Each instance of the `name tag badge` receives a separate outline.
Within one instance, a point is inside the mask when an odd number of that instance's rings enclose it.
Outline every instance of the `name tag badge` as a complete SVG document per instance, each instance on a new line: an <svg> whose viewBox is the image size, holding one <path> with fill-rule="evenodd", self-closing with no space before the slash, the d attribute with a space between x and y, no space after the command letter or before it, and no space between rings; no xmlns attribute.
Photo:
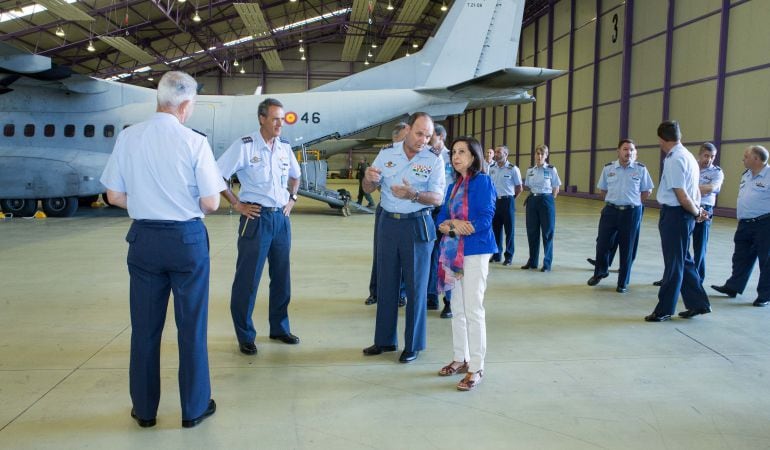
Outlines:
<svg viewBox="0 0 770 450"><path fill-rule="evenodd" d="M549 171L544 171L544 179L551 179L551 172Z"/></svg>

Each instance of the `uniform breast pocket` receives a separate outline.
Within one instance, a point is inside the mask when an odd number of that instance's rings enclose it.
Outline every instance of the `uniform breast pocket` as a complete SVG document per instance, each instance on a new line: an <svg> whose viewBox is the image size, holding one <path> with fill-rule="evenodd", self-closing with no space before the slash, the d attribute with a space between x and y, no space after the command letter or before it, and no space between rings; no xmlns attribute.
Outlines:
<svg viewBox="0 0 770 450"><path fill-rule="evenodd" d="M755 183L753 186L753 190L757 191L758 192L764 193L768 192L768 184L760 183Z"/></svg>
<svg viewBox="0 0 770 450"><path fill-rule="evenodd" d="M269 179L270 172L269 167L264 161L259 163L253 164L249 167L249 175L251 176L255 183L268 183Z"/></svg>

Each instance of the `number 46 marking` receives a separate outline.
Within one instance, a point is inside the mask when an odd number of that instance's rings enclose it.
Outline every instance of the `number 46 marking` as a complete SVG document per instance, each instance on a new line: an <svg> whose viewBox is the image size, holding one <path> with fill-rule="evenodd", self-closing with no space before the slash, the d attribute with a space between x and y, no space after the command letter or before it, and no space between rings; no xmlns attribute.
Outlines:
<svg viewBox="0 0 770 450"><path fill-rule="evenodd" d="M306 123L307 123L311 122L315 124L320 123L321 119L320 118L320 113L318 112L314 112L310 113L306 112L301 116L300 120Z"/></svg>

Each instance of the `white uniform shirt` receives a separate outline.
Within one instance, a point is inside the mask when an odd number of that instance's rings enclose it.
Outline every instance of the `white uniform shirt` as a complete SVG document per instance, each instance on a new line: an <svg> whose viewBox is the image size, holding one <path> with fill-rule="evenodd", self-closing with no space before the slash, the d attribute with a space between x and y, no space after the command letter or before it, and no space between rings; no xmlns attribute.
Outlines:
<svg viewBox="0 0 770 450"><path fill-rule="evenodd" d="M404 184L405 178L415 190L422 192L429 191L444 196L446 186L443 159L434 154L426 145L410 161L403 150L403 141L383 148L371 165L381 170L381 206L386 211L394 213L411 213L429 207L421 203L395 197L391 190L391 186Z"/></svg>
<svg viewBox="0 0 770 450"><path fill-rule="evenodd" d="M273 148L267 145L260 132L258 131L235 141L220 157L217 161L222 177L228 179L236 172L241 186L239 194L239 201L257 203L266 207L282 207L286 205L291 197L287 188L289 178L299 179L301 175L300 167L288 141L283 140L277 137L273 140Z"/></svg>
<svg viewBox="0 0 770 450"><path fill-rule="evenodd" d="M199 204L200 198L218 194L227 187L220 175L206 137L182 125L172 114L157 112L148 120L126 128L118 136L113 150L100 180L107 189L127 194L127 209L132 219L185 221L204 216Z"/></svg>
<svg viewBox="0 0 770 450"><path fill-rule="evenodd" d="M492 163L489 168L489 174L495 186L496 191L499 198L503 196L515 196L515 187L522 185L521 173L518 167L506 160L504 166L500 167L496 162Z"/></svg>
<svg viewBox="0 0 770 450"><path fill-rule="evenodd" d="M737 199L737 219L748 219L755 218L770 213L770 167L766 164L756 177L751 170L746 170L742 176Z"/></svg>
<svg viewBox="0 0 770 450"><path fill-rule="evenodd" d="M675 188L680 188L687 192L690 197L696 205L700 205L701 197L699 189L699 178L700 170L697 162L694 156L682 144L677 144L670 151L664 160L663 171L658 191L656 196L659 203L663 205L672 206L681 206L673 190Z"/></svg>
<svg viewBox="0 0 770 450"><path fill-rule="evenodd" d="M527 169L527 175L524 181L524 185L528 187L532 193L539 194L552 193L554 188L559 187L561 183L559 176L555 167L549 164L544 164L544 166L535 166Z"/></svg>
<svg viewBox="0 0 770 450"><path fill-rule="evenodd" d="M604 166L597 186L600 190L607 191L605 201L616 205L625 206L630 205L637 206L641 206L641 192L651 192L654 186L646 166L641 163L632 160L625 169L618 160Z"/></svg>
<svg viewBox="0 0 770 450"><path fill-rule="evenodd" d="M699 185L714 185L713 189L711 193L702 196L700 204L714 206L716 202L716 195L720 192L724 177L722 169L718 166L713 165L700 171Z"/></svg>

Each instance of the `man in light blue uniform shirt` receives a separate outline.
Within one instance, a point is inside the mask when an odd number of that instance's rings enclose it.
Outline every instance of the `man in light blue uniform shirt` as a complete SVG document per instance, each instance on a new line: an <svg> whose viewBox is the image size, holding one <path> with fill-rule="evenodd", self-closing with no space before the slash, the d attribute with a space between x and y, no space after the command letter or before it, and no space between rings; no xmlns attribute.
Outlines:
<svg viewBox="0 0 770 450"><path fill-rule="evenodd" d="M223 194L236 210L241 213L238 231L238 255L231 295L231 313L240 351L248 355L257 354L255 342L256 332L252 318L255 301L265 261L269 264L270 285L269 302L269 314L270 338L289 344L299 344L299 338L291 333L288 314L291 292L290 271L291 225L289 216L296 202L301 174L297 160L288 141L280 138L284 117L283 105L277 100L268 97L258 107L259 130L234 142L220 157L217 162L222 176L227 180L236 172L241 185L238 199L228 188Z"/></svg>
<svg viewBox="0 0 770 450"><path fill-rule="evenodd" d="M527 263L520 269L538 269L540 238L542 236L544 255L541 272L547 272L551 271L553 253L553 239L555 228L555 199L558 194L561 183L558 173L555 167L546 162L550 151L546 145L540 143L535 150L535 166L528 168L523 188L531 192L525 201L526 211L526 224L529 249L529 257Z"/></svg>
<svg viewBox="0 0 770 450"><path fill-rule="evenodd" d="M501 253L504 254L503 265L508 266L512 264L512 259L515 251L514 242L515 220L515 199L523 189L523 185L519 168L508 161L509 150L507 146L502 145L495 148L494 161L489 167L489 174L495 186L497 197L495 207L495 213L492 224L493 231L498 249L497 253L490 258L490 262L501 262ZM505 241L503 237L503 231L505 235Z"/></svg>
<svg viewBox="0 0 770 450"><path fill-rule="evenodd" d="M435 124L435 129L429 143L434 152L442 159L444 167L446 184L448 186L452 181L454 177L454 170L451 163L450 152L446 145L447 133L445 127L439 124ZM440 242L443 235L437 228L437 235L431 256L431 260L427 296L427 310L437 310L439 305L437 284L438 282L438 261L440 253ZM441 318L453 318L451 307L451 290L444 293L443 301L444 305L440 315ZM435 223L440 210L440 206L433 209L432 213L432 217Z"/></svg>
<svg viewBox="0 0 770 450"><path fill-rule="evenodd" d="M431 253L436 234L436 227L431 216L431 209L442 204L445 187L445 177L443 161L427 145L434 130L433 121L427 113L418 112L409 116L406 139L382 150L367 171L364 186L365 191L372 192L380 185L382 210L377 228L378 237L377 262L377 312L374 341L374 345L363 349L364 355L378 355L384 352L395 351L397 347L398 296L399 280L402 273L406 284L408 299L405 322L405 345L399 361L405 363L414 361L426 346L426 296Z"/></svg>
<svg viewBox="0 0 770 450"><path fill-rule="evenodd" d="M681 143L681 132L677 121L665 121L659 125L657 133L661 150L666 154L661 180L657 193L657 201L662 205L658 224L664 261L664 273L658 295L659 300L652 314L645 317L647 322L660 322L669 320L674 313L680 292L687 310L679 313L680 318L688 318L711 312L710 303L689 251L689 241L696 221L704 221L709 214L700 207L701 194L698 187L699 181L699 168L694 156Z"/></svg>
<svg viewBox="0 0 770 450"><path fill-rule="evenodd" d="M739 293L743 293L756 261L759 261L760 274L757 289L758 295L752 305L759 307L764 307L770 304L770 168L768 164L769 153L765 147L756 145L748 147L744 152L743 162L746 169L741 178L737 202L737 217L739 222L734 238L735 249L732 259L732 275L723 286L712 285L712 288L731 297L735 297Z"/></svg>
<svg viewBox="0 0 770 450"><path fill-rule="evenodd" d="M698 162L700 169L700 176L699 187L701 194L701 207L708 212L708 218L700 223L696 223L692 236L693 242L693 254L695 266L702 281L705 279L705 264L709 234L713 215L713 209L716 203L716 196L720 192L724 177L723 171L720 167L713 164L717 154L717 149L711 142L702 143L699 153Z"/></svg>
<svg viewBox="0 0 770 450"><path fill-rule="evenodd" d="M601 213L597 242L594 274L588 281L588 286L593 286L608 275L609 266L616 242L620 251L620 267L616 291L620 293L627 292L633 260L633 246L638 239L643 211L642 202L648 198L654 186L648 171L644 164L636 161L636 147L631 139L622 139L617 147L618 159L605 165L597 185L606 203Z"/></svg>
<svg viewBox="0 0 770 450"><path fill-rule="evenodd" d="M182 427L194 427L215 412L217 406L211 396L207 346L207 326L210 264L208 234L201 218L219 208L219 192L225 188L206 137L181 125L192 115L198 85L192 77L182 72L167 72L160 80L157 93L157 111L150 119L126 128L120 134L100 180L107 189L108 200L113 205L126 208L133 221L126 238L129 248L127 260L130 277L131 344L130 371L130 392L133 404L131 415L141 427L154 427L160 396L160 349L169 296L173 290L179 357L179 387L182 410Z"/></svg>

